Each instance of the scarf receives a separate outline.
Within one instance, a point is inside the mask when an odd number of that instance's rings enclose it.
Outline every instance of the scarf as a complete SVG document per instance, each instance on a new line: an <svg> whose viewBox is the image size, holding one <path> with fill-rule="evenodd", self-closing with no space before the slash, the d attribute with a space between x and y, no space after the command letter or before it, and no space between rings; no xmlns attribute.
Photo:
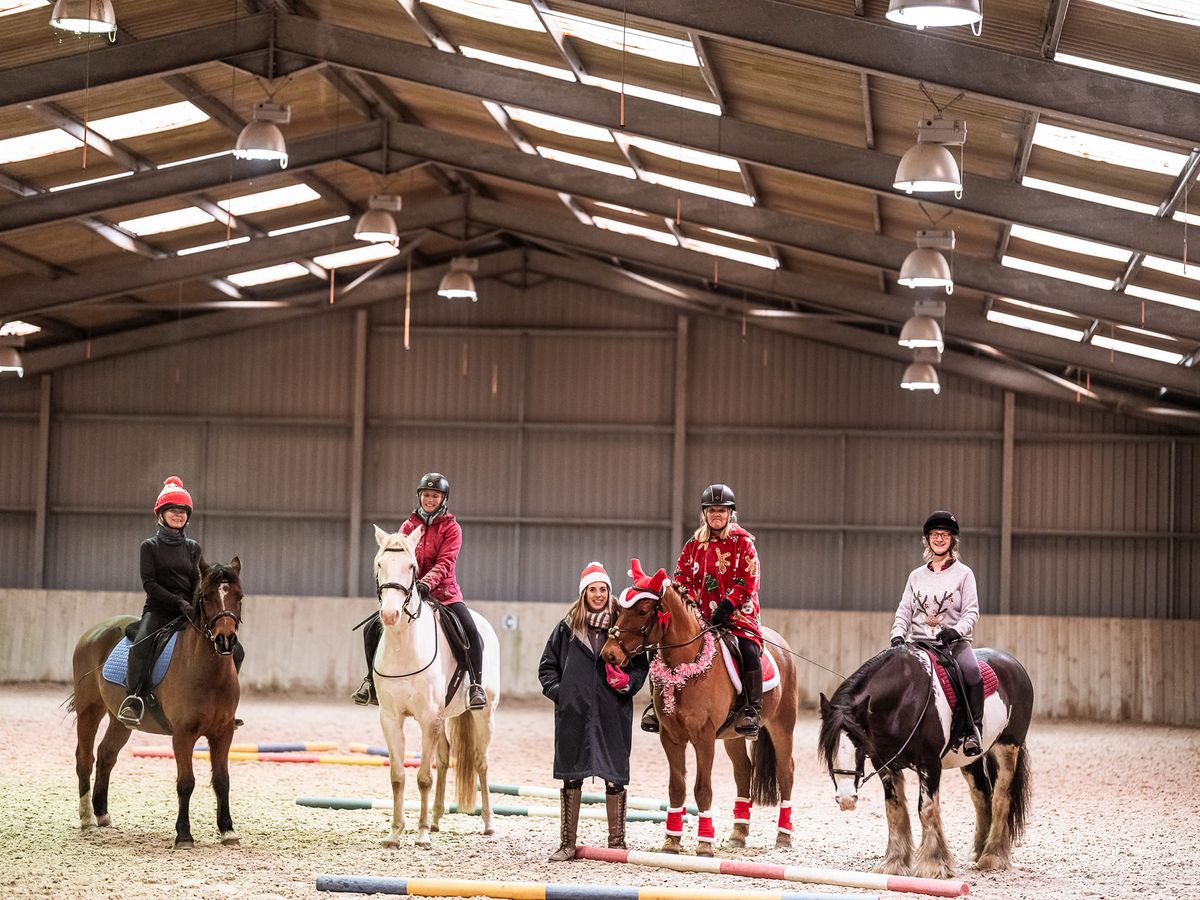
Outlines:
<svg viewBox="0 0 1200 900"><path fill-rule="evenodd" d="M174 529L160 523L157 529L156 538L164 544L171 545L183 544L186 539L184 533L184 529Z"/></svg>
<svg viewBox="0 0 1200 900"><path fill-rule="evenodd" d="M609 610L604 610L599 612L587 612L585 615L585 622L589 628L606 631L610 628L611 616Z"/></svg>

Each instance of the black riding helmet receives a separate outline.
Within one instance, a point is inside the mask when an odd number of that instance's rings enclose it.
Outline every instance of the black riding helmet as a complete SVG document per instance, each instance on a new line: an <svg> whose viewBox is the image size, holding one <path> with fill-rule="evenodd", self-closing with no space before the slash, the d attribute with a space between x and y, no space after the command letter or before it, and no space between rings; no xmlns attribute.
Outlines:
<svg viewBox="0 0 1200 900"><path fill-rule="evenodd" d="M427 524L446 510L449 493L449 482L445 476L436 472L431 472L423 475L419 480L416 491L418 498L421 492L429 490L440 492L443 496L442 502L434 512L427 515L419 502L416 511L418 516Z"/></svg>
<svg viewBox="0 0 1200 900"><path fill-rule="evenodd" d="M734 493L728 485L717 483L705 488L701 496L700 506L702 510L711 507L726 507L736 511L736 501Z"/></svg>
<svg viewBox="0 0 1200 900"><path fill-rule="evenodd" d="M961 532L957 518L951 511L943 509L933 511L926 520L923 527L923 534L928 535L932 530L939 529L945 530L956 536Z"/></svg>

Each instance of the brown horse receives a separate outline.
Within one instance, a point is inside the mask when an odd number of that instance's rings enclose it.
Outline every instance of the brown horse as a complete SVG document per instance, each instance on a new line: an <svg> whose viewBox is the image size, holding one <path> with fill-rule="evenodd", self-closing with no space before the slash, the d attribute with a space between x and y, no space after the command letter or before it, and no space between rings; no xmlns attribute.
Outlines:
<svg viewBox="0 0 1200 900"><path fill-rule="evenodd" d="M229 565L200 563L200 576L188 625L179 636L171 665L154 693L171 728L165 730L148 710L138 730L171 736L177 770L178 809L175 848L193 848L188 805L195 785L192 756L198 736L206 735L210 752L213 787L217 797L217 822L222 845L239 846L239 837L233 829L229 805L228 753L235 727L235 714L239 699L238 676L232 655L241 618L240 560L235 556ZM77 714L76 766L80 800L79 811L82 829L111 824L108 808L109 776L119 753L132 732L115 717L126 692L123 686L106 682L101 671L108 656L135 617L121 616L108 619L87 630L77 644L72 658L76 689L68 704ZM95 786L90 784L96 733L106 712L110 720L95 759Z"/></svg>
<svg viewBox="0 0 1200 900"><path fill-rule="evenodd" d="M657 655L650 677L654 683L653 700L660 723L660 740L670 765L669 806L675 812L684 806L686 791L686 750L689 743L694 747L697 771L692 793L700 813L697 855L711 857L713 840L711 771L717 739L722 740L733 767L738 796L734 811L734 825L728 841L732 847L744 847L749 828L750 805L754 802L780 806L775 847L791 846L791 793L794 775L792 749L798 702L798 681L790 650L779 634L765 627L761 630L765 640L786 652L772 653L781 676L778 687L763 694L762 726L756 739L751 739L753 758L747 751L747 739L734 732L729 720L736 693L724 663L713 663L712 633L693 606L686 604L669 581L658 598L645 597L619 610L601 654L606 661L619 666L627 665L630 657L647 650ZM679 853L681 841L681 813L673 820L669 812L664 852ZM673 704L666 699L666 691L677 691Z"/></svg>

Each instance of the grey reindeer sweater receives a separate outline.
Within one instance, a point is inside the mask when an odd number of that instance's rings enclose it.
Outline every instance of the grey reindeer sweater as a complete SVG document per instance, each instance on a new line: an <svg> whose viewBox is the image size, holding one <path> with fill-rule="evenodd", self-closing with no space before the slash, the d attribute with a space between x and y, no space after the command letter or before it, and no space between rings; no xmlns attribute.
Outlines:
<svg viewBox="0 0 1200 900"><path fill-rule="evenodd" d="M956 561L937 573L926 564L914 569L909 576L902 595L891 632L892 637L933 640L942 628L952 627L969 641L979 614L976 580L973 571L961 561Z"/></svg>

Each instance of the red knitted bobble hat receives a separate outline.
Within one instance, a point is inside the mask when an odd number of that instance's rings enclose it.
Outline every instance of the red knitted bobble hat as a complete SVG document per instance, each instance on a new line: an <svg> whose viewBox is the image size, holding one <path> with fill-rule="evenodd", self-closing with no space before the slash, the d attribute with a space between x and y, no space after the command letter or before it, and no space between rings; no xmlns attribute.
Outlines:
<svg viewBox="0 0 1200 900"><path fill-rule="evenodd" d="M612 587L610 578L603 565L600 562L594 561L587 564L581 573L579 585L579 592L582 594L589 585L598 582L607 585L611 593Z"/></svg>
<svg viewBox="0 0 1200 900"><path fill-rule="evenodd" d="M193 510L192 498L188 492L182 485L181 479L177 476L170 476L165 479L163 487L154 506L154 513L158 514L165 506L181 506L186 508L190 516Z"/></svg>
<svg viewBox="0 0 1200 900"><path fill-rule="evenodd" d="M642 569L640 559L634 558L631 562L628 574L633 580L633 585L622 592L618 600L618 605L623 608L628 608L642 598L658 598L662 593L664 585L668 578L666 571L661 568L652 576L647 576Z"/></svg>

